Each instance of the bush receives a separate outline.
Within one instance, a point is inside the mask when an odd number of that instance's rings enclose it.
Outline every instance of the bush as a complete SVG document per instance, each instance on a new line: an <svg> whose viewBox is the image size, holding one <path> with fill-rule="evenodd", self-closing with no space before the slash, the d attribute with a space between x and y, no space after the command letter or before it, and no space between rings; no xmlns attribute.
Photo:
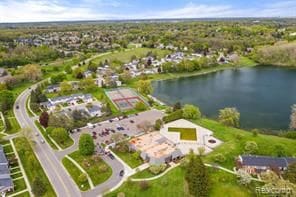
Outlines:
<svg viewBox="0 0 296 197"><path fill-rule="evenodd" d="M80 136L79 143L79 152L83 155L92 155L94 152L95 145L94 144L92 136L88 134L83 134Z"/></svg>
<svg viewBox="0 0 296 197"><path fill-rule="evenodd" d="M108 166L104 164L105 165L101 165L99 168L99 171L103 173L108 171Z"/></svg>
<svg viewBox="0 0 296 197"><path fill-rule="evenodd" d="M245 151L249 154L253 154L257 152L258 148L258 146L256 142L252 141L247 141L245 145Z"/></svg>
<svg viewBox="0 0 296 197"><path fill-rule="evenodd" d="M218 118L220 123L221 123L227 126L235 127L239 127L240 114L237 110L236 108L226 108L219 110L219 116Z"/></svg>
<svg viewBox="0 0 296 197"><path fill-rule="evenodd" d="M149 182L145 181L141 181L139 184L141 190L144 190L142 191L149 189L150 185Z"/></svg>
<svg viewBox="0 0 296 197"><path fill-rule="evenodd" d="M161 119L159 119L155 121L154 129L156 130L160 130L161 126L162 128L163 123Z"/></svg>
<svg viewBox="0 0 296 197"><path fill-rule="evenodd" d="M166 123L177 120L183 118L183 110L180 109L180 110L175 111L168 115L164 117L163 116L163 121Z"/></svg>
<svg viewBox="0 0 296 197"><path fill-rule="evenodd" d="M221 163L225 162L226 159L224 155L220 153L219 153L215 155L214 158L215 162Z"/></svg>
<svg viewBox="0 0 296 197"><path fill-rule="evenodd" d="M167 164L162 164L160 165L151 165L149 168L149 170L151 173L156 175L159 174L165 170L167 166L165 165Z"/></svg>
<svg viewBox="0 0 296 197"><path fill-rule="evenodd" d="M80 176L78 178L78 180L81 184L87 182L87 175L84 173L80 174Z"/></svg>
<svg viewBox="0 0 296 197"><path fill-rule="evenodd" d="M142 102L137 102L135 106L135 109L139 111L143 111L147 109L146 105Z"/></svg>

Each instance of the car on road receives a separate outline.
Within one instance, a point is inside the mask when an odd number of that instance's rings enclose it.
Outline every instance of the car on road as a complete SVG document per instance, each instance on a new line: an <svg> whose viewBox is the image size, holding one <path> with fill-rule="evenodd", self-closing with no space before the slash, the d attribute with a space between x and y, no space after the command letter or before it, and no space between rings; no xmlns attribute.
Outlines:
<svg viewBox="0 0 296 197"><path fill-rule="evenodd" d="M114 160L115 158L110 152L108 155L110 159Z"/></svg>
<svg viewBox="0 0 296 197"><path fill-rule="evenodd" d="M120 177L121 175L121 178L124 174L124 170L121 170L119 174Z"/></svg>
<svg viewBox="0 0 296 197"><path fill-rule="evenodd" d="M19 109L19 105L16 105L16 109Z"/></svg>
<svg viewBox="0 0 296 197"><path fill-rule="evenodd" d="M43 144L45 143L44 139L41 138L40 142Z"/></svg>
<svg viewBox="0 0 296 197"><path fill-rule="evenodd" d="M35 132L35 136L39 136L39 133L37 132Z"/></svg>

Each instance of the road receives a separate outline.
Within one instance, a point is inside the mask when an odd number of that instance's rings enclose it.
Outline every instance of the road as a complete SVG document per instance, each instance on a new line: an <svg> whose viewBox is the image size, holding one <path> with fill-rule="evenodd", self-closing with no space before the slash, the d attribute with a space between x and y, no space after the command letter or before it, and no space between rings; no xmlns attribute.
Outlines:
<svg viewBox="0 0 296 197"><path fill-rule="evenodd" d="M42 144L40 141L41 137L37 137L35 135L36 146L34 151L37 157L49 179L58 197L65 197L82 196L80 191L72 179L67 173L64 169L61 162L57 158L54 152L51 148L47 143ZM33 121L27 113L26 108L26 100L30 94L30 90L26 89L16 100L15 105L19 105L19 109L14 108L14 112L15 116L19 123L22 128L31 128L34 133L38 132L40 136L42 136L39 130L35 125Z"/></svg>
<svg viewBox="0 0 296 197"><path fill-rule="evenodd" d="M101 157L112 169L112 176L105 182L97 186L93 189L86 192L81 192L75 183L66 171L61 162L61 160L65 155L77 150L78 146L78 139L74 139L76 143L68 149L61 151L55 151L46 143L41 144L41 133L34 123L34 118L30 117L26 110L26 102L30 94L31 90L27 89L19 95L15 102L14 111L15 116L21 127L22 128L31 128L33 133L39 133L39 136L34 136L36 144L34 151L53 187L58 197L80 197L78 196L92 197L99 196L108 190L120 183L123 178L119 176L119 172L124 168L122 164L116 159L112 160L106 156ZM30 88L34 89L38 85L35 85ZM19 108L15 109L18 104Z"/></svg>

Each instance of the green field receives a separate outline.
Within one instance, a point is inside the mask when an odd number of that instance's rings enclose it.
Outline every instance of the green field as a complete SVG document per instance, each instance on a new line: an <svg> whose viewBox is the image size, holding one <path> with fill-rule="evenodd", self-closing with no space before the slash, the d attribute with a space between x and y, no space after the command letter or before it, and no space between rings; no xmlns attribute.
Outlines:
<svg viewBox="0 0 296 197"><path fill-rule="evenodd" d="M206 156L206 161L211 163L215 163L215 154L219 153L223 154L226 159L225 161L219 164L230 169L235 165L234 160L238 155L246 153L245 152L244 148L247 141L252 141L256 142L258 146L258 150L253 154L263 155L280 156L281 153L287 156L296 156L296 140L289 139L270 135L266 135L258 134L258 136L255 136L250 132L240 129L233 128L224 126L217 122L212 120L207 119L203 119L199 121L194 122L198 124L212 131L213 131L215 137L216 137L224 142L223 144L216 148L213 152Z"/></svg>
<svg viewBox="0 0 296 197"><path fill-rule="evenodd" d="M169 127L168 130L170 132L179 132L180 134L180 139L183 140L187 140L196 141L197 139L196 133L196 129L194 128L183 128Z"/></svg>
<svg viewBox="0 0 296 197"><path fill-rule="evenodd" d="M71 153L69 156L75 160L87 173L90 177L94 185L98 185L104 182L112 175L112 171L111 167L100 158L99 159L98 161L94 161L92 157L93 156L84 156L79 153L79 151L78 151Z"/></svg>
<svg viewBox="0 0 296 197"><path fill-rule="evenodd" d="M124 51L114 52L113 52L109 54L103 55L99 57L92 60L93 63L98 64L101 62L105 63L105 60L109 60L107 61L110 62L117 60L123 63L127 63L131 61L132 56L134 56L134 54L137 58L146 57L147 53L150 52L156 53L158 57L164 57L164 56L169 54L171 52L167 50L156 49L142 48L136 48L134 49L129 49Z"/></svg>
<svg viewBox="0 0 296 197"><path fill-rule="evenodd" d="M87 180L85 183L81 184L79 181L79 177L82 173L70 160L65 157L65 158L62 159L62 162L64 166L67 170L70 175L80 189L80 190L85 191L89 190L90 188L90 186Z"/></svg>
<svg viewBox="0 0 296 197"><path fill-rule="evenodd" d="M135 168L141 165L142 163L143 165L143 161L139 158L134 158L132 154L133 153L127 152L122 152L115 150L117 149L112 149L113 152L127 164L132 168Z"/></svg>
<svg viewBox="0 0 296 197"><path fill-rule="evenodd" d="M6 119L6 125L7 127L5 132L8 134L13 134L19 132L21 128L20 127L19 123L18 122L14 116L9 116L11 117L5 117Z"/></svg>
<svg viewBox="0 0 296 197"><path fill-rule="evenodd" d="M32 186L33 180L34 182L35 177L39 177L41 179L45 186L47 191L46 192L45 197L52 197L56 196L55 192L43 169L32 149L29 143L26 138L21 137L19 137L12 140L15 144L16 149L20 158L20 160L23 166L30 183Z"/></svg>

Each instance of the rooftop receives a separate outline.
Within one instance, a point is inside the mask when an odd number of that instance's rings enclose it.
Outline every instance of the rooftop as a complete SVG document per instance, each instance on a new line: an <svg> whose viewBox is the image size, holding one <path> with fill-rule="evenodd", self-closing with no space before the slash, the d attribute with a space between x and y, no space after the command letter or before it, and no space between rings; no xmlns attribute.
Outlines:
<svg viewBox="0 0 296 197"><path fill-rule="evenodd" d="M296 158L290 157L273 157L267 156L249 155L243 155L241 156L242 162L242 164L246 166L271 166L284 167L288 167L289 164L296 162Z"/></svg>

